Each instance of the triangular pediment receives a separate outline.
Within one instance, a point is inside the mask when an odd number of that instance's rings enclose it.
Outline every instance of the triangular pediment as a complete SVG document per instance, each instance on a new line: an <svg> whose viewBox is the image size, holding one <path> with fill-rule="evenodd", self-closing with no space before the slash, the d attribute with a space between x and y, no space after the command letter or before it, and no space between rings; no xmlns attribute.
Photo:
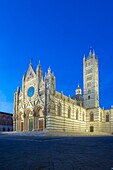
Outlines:
<svg viewBox="0 0 113 170"><path fill-rule="evenodd" d="M31 64L30 63L26 77L26 79L27 81L35 77L36 75L34 70Z"/></svg>

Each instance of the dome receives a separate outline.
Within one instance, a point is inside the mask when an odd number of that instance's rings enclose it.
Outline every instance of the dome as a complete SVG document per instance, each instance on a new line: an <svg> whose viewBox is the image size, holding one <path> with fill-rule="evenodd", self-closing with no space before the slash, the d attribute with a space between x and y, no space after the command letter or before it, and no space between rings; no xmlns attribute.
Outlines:
<svg viewBox="0 0 113 170"><path fill-rule="evenodd" d="M83 99L82 90L79 86L79 85L78 83L78 87L75 91L75 94L72 98L72 99L77 101L77 105L80 105L78 106L83 105Z"/></svg>
<svg viewBox="0 0 113 170"><path fill-rule="evenodd" d="M78 94L74 96L71 98L78 101L83 101L83 97L82 94Z"/></svg>

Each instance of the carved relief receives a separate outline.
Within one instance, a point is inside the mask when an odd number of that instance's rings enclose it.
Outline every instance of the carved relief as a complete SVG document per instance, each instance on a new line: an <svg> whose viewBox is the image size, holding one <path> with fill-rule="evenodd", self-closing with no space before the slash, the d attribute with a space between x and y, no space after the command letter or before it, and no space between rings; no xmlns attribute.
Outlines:
<svg viewBox="0 0 113 170"><path fill-rule="evenodd" d="M53 100L51 103L51 109L54 110L55 110L55 102Z"/></svg>
<svg viewBox="0 0 113 170"><path fill-rule="evenodd" d="M42 80L41 82L38 86L38 92L40 96L44 94L44 82Z"/></svg>

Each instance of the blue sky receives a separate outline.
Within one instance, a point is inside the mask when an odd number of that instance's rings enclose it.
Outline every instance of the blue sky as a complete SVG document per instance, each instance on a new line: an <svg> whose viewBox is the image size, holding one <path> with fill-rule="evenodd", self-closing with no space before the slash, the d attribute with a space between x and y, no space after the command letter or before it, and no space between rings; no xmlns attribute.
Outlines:
<svg viewBox="0 0 113 170"><path fill-rule="evenodd" d="M113 1L111 0L67 0L1 0L0 3L0 111L5 111L13 113L13 101L14 93L18 85L21 85L22 77L25 71L27 71L30 59L33 58L33 64L35 69L40 59L43 71L43 72L47 72L47 68L50 66L56 77L58 91L63 91L64 94L73 96L78 83L83 87L83 56L84 54L88 55L91 45L99 58L99 70L100 92L100 107L110 108L113 103L113 66L112 62L113 56Z"/></svg>

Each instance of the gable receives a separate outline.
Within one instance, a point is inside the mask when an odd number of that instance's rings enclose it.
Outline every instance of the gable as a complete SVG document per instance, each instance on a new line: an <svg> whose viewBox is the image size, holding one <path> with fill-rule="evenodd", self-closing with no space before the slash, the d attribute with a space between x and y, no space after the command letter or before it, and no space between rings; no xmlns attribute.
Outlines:
<svg viewBox="0 0 113 170"><path fill-rule="evenodd" d="M28 71L26 77L26 81L28 81L33 78L35 77L35 72L32 66L30 65L28 69Z"/></svg>

